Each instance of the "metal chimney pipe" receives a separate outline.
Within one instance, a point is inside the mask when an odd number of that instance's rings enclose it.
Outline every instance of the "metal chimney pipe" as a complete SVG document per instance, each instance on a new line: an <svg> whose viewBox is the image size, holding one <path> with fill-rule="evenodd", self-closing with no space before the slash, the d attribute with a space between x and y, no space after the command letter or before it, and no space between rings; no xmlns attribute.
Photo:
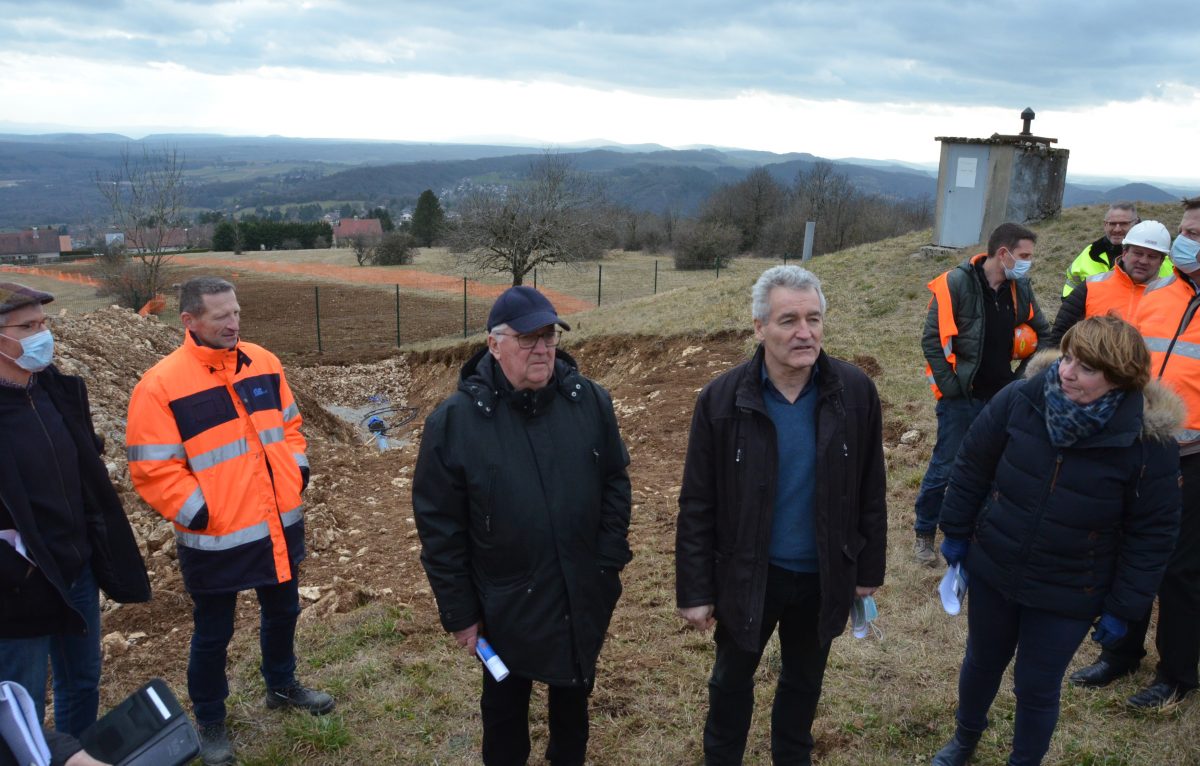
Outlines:
<svg viewBox="0 0 1200 766"><path fill-rule="evenodd" d="M1031 135L1030 127L1032 121L1035 117L1035 113L1032 109L1027 107L1022 111L1021 116L1023 123L1023 129L1020 135L1025 136Z"/></svg>

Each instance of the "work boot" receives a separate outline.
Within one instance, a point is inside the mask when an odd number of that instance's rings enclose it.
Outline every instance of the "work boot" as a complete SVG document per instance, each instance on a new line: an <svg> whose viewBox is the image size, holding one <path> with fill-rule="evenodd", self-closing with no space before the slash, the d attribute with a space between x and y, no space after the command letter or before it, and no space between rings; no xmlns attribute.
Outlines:
<svg viewBox="0 0 1200 766"><path fill-rule="evenodd" d="M981 732L973 732L957 726L954 736L945 746L935 754L931 762L931 766L965 766L971 758L983 733Z"/></svg>
<svg viewBox="0 0 1200 766"><path fill-rule="evenodd" d="M224 721L213 724L197 724L197 729L200 741L200 756L203 766L227 766L235 763L234 753L228 737Z"/></svg>
<svg viewBox="0 0 1200 766"><path fill-rule="evenodd" d="M268 690L265 701L266 706L270 709L277 709L287 707L305 711L315 715L323 715L332 711L335 705L335 701L329 694L307 688L294 681L293 684L285 688Z"/></svg>
<svg viewBox="0 0 1200 766"><path fill-rule="evenodd" d="M1179 702L1192 691L1166 681L1156 681L1154 684L1129 698L1126 703L1130 707L1141 710L1148 710L1167 707Z"/></svg>
<svg viewBox="0 0 1200 766"><path fill-rule="evenodd" d="M1068 681L1074 686L1092 688L1100 688L1108 685L1119 678L1133 673L1138 669L1140 662L1129 664L1116 663L1100 658L1094 663L1071 674Z"/></svg>
<svg viewBox="0 0 1200 766"><path fill-rule="evenodd" d="M936 566L938 558L935 548L935 537L933 533L925 534L917 532L914 547L914 557L917 563L927 566L932 567Z"/></svg>

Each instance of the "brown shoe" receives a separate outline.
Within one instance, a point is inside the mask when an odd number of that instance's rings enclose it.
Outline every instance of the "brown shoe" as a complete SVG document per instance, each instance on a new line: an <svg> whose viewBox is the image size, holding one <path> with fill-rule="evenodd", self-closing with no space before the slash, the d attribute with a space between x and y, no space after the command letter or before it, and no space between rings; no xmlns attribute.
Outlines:
<svg viewBox="0 0 1200 766"><path fill-rule="evenodd" d="M917 563L931 567L935 567L938 560L938 556L935 547L935 538L933 533L927 535L917 533L914 546L914 558Z"/></svg>

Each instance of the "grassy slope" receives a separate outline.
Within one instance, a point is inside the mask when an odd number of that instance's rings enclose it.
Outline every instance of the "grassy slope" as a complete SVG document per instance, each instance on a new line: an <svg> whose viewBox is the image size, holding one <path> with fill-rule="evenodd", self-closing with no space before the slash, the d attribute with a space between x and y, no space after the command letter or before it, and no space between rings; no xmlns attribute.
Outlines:
<svg viewBox="0 0 1200 766"><path fill-rule="evenodd" d="M890 444L900 431L915 428L924 434L917 446L889 449L890 538L888 583L879 595L883 638L860 641L845 636L835 641L816 728L820 764L871 764L924 763L951 732L956 676L965 637L965 619L944 616L934 594L938 573L910 563L912 500L933 440L933 401L922 379L918 335L928 293L923 284L959 259L912 257L928 236L928 231L821 258L811 265L824 281L830 304L825 347L836 356L874 358L882 372L875 376L885 403ZM410 609L372 604L340 619L303 627L300 637L308 675L348 701L327 721L292 716L282 734L258 718L256 692L241 699L236 688L256 689L256 653L250 640L240 637L233 706L249 763L475 763L478 743L477 670L461 660L434 624ZM710 639L682 630L672 608L672 565L668 546L635 541L638 583L630 583L621 609L656 604L623 625L606 647L594 704L591 763L699 763L699 740L705 707L704 681L711 664ZM1194 733L1200 729L1200 706L1193 704L1173 713L1138 717L1122 710L1121 701L1150 677L1145 669L1136 677L1099 692L1065 689L1062 718L1047 764L1197 764ZM703 335L749 328L748 289L763 264L742 262L718 281L577 315L572 340L611 335ZM1054 318L1065 265L1098 232L1102 208L1071 209L1061 219L1042 225L1033 280L1049 319ZM1012 729L1013 698L1007 682L996 702L977 763L1003 763ZM748 763L770 762L765 747L775 650L771 649L762 669ZM534 702L534 755L544 746L544 702ZM1179 213L1170 205L1142 211L1174 228ZM1089 643L1076 660L1089 661L1095 653Z"/></svg>

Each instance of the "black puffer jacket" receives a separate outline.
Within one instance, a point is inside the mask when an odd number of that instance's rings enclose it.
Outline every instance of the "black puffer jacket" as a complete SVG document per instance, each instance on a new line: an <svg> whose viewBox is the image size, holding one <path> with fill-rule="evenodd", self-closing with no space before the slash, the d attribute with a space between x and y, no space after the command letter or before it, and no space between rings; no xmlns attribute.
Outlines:
<svg viewBox="0 0 1200 766"><path fill-rule="evenodd" d="M744 649L756 650L765 600L778 461L777 436L762 397L763 350L761 345L754 357L710 382L699 395L692 421L679 504L676 545L676 604L681 608L714 604L716 617ZM821 353L817 361L818 379L815 523L821 593L819 638L826 643L844 631L857 586L874 587L883 584L886 547L886 473L882 449L881 405L874 385L861 369Z"/></svg>
<svg viewBox="0 0 1200 766"><path fill-rule="evenodd" d="M92 425L86 387L80 378L61 374L53 367L37 374L37 384L47 392L62 417L77 450L91 567L101 589L113 600L126 603L147 601L150 597L150 586L143 561L119 498L110 481ZM32 570L8 543L0 542L0 637L24 637L62 633L82 633L86 627L83 618L66 600L67 582L40 533L24 485L32 478L19 475L12 449L47 449L44 434L20 434L4 433L0 435L0 499L38 568Z"/></svg>
<svg viewBox="0 0 1200 766"><path fill-rule="evenodd" d="M421 557L436 598L444 629L455 632L482 621L483 632L512 673L559 686L592 684L597 658L621 588L618 571L632 558L627 540L631 503L627 453L620 437L610 398L603 388L579 374L573 358L558 350L552 383L538 392L512 392L493 357L484 349L463 366L458 390L427 418L413 481L414 514L423 547Z"/></svg>
<svg viewBox="0 0 1200 766"><path fill-rule="evenodd" d="M1044 374L1053 354L1035 356L1029 379L1012 383L995 396L969 430L950 479L941 514L941 528L947 537L974 538L965 563L968 571L1019 604L1081 619L1089 619L1105 611L1127 620L1141 619L1149 610L1177 536L1180 514L1178 448L1172 434L1182 419L1183 406L1177 396L1155 382L1143 394L1130 392L1101 432L1068 448L1056 448L1050 443L1044 419Z"/></svg>

